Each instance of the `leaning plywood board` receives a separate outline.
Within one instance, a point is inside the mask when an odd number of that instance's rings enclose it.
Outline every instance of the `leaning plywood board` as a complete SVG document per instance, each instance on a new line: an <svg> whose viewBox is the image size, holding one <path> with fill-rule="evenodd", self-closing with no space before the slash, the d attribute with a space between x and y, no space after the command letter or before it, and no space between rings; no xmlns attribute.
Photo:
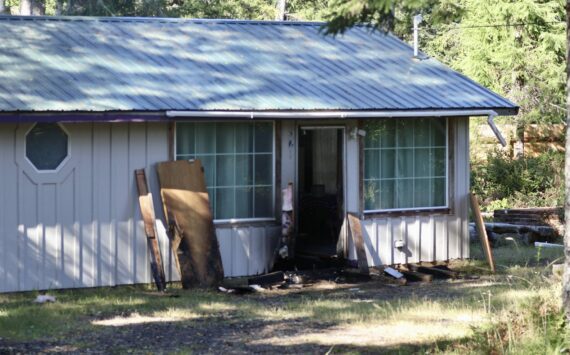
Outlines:
<svg viewBox="0 0 570 355"><path fill-rule="evenodd" d="M174 252L178 259L183 288L217 286L223 278L223 269L218 241L216 237L203 170L200 160L193 161L174 161L159 163L157 169L160 184L161 194L168 225L174 225L180 239L178 247Z"/></svg>
<svg viewBox="0 0 570 355"><path fill-rule="evenodd" d="M485 254L491 270L494 274L495 270L495 265L494 260L489 241L487 235L484 223L476 196L471 192L470 195L471 206L476 225L481 242L483 250Z"/></svg>
<svg viewBox="0 0 570 355"><path fill-rule="evenodd" d="M362 231L360 220L354 213L348 213L347 217L348 221L349 228L350 234L355 245L358 265L360 273L368 275L369 273L369 268L363 240Z"/></svg>
<svg viewBox="0 0 570 355"><path fill-rule="evenodd" d="M144 169L135 170L135 178L137 185L139 200L139 204L144 223L151 263L151 269L158 291L164 291L166 287L166 280L158 242L155 221L155 214L153 204L152 195L149 191L146 177Z"/></svg>

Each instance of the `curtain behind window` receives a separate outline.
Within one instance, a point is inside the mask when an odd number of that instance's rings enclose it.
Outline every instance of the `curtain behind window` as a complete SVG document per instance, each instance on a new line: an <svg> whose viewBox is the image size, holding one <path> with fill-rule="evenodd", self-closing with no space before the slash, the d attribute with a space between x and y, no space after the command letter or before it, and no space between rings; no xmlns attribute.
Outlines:
<svg viewBox="0 0 570 355"><path fill-rule="evenodd" d="M381 210L447 207L447 166L446 162L447 146L447 124L445 118L423 118L421 119L391 119L368 121L365 126L366 134L364 153L364 162L365 166L364 183L365 211Z"/></svg>
<svg viewBox="0 0 570 355"><path fill-rule="evenodd" d="M200 159L205 169L205 175L210 201L215 219L220 220L228 219L267 218L273 218L273 123L250 123L246 122L234 123L225 122L209 123L179 122L176 126L176 160Z"/></svg>

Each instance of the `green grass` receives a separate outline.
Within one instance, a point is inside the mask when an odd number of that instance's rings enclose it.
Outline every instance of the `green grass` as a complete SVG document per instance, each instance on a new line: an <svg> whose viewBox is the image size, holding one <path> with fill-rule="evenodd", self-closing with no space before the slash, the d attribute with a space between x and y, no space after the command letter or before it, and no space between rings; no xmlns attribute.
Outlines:
<svg viewBox="0 0 570 355"><path fill-rule="evenodd" d="M390 352L499 353L554 353L569 348L567 332L563 326L560 295L561 289L560 281L551 275L551 263L562 257L562 250L552 249L538 250L532 247L501 247L494 250L498 271L496 275L489 274L478 245L472 245L473 260L455 262L454 267L466 273L480 275L481 279L471 283L447 282L432 288L437 292L449 292L449 298L422 292L421 285L391 289L387 286L361 285L362 293L356 293L345 288L323 289L314 288L298 293L274 292L241 296L198 290L186 291L174 286L166 297L157 295L150 286L132 286L50 292L58 299L56 303L39 305L32 303L36 293L27 293L0 295L0 338L12 341L29 341L37 339L60 340L72 340L75 334L103 331L118 322L168 321L188 326L206 318L210 324L237 324L245 322L283 324L292 320L307 332L282 339L270 334L254 341L282 346L307 343L331 346L339 352L378 351L379 347L377 334L394 334L381 348ZM386 299L383 295L398 291L400 296ZM357 338L359 348L350 347Z"/></svg>

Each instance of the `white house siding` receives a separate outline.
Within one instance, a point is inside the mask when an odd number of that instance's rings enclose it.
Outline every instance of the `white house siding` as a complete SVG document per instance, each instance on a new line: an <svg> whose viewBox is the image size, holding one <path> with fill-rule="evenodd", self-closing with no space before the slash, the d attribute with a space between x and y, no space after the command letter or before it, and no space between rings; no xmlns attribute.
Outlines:
<svg viewBox="0 0 570 355"><path fill-rule="evenodd" d="M260 274L269 272L271 267L270 262L278 243L281 230L280 226L270 225L262 226L218 227L217 232L225 275L228 276L243 276Z"/></svg>
<svg viewBox="0 0 570 355"><path fill-rule="evenodd" d="M156 162L168 160L168 127L166 123L70 123L62 125L69 135L69 157L56 172L37 172L25 157L25 135L33 124L0 124L0 292L22 291L39 289L108 286L123 284L146 283L151 281L146 239L140 214L134 177L134 169L146 168L149 183L154 199L160 243L169 279L177 280L178 276L173 266L164 225L155 167ZM265 272L269 264L271 239L276 240L279 232L273 227L246 227L229 229L217 228L227 277Z"/></svg>
<svg viewBox="0 0 570 355"><path fill-rule="evenodd" d="M422 261L443 261L469 257L468 211L469 175L469 125L468 118L449 118L452 145L449 150L450 169L454 172L450 173L450 197L451 213L420 213L413 215L392 217L370 218L363 220L363 237L369 264L373 266L406 263L414 263ZM406 246L401 251L395 248L393 243L397 240L403 240ZM356 259L355 251L351 244L349 259Z"/></svg>

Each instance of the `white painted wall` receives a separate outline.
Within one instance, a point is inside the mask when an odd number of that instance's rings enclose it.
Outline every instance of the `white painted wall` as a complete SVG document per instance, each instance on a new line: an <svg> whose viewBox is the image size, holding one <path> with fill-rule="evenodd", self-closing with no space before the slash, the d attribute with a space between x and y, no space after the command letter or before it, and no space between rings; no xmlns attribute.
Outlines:
<svg viewBox="0 0 570 355"><path fill-rule="evenodd" d="M37 172L25 157L25 134L33 124L0 124L0 292L6 292L58 288L92 287L151 282L151 278L144 227L140 214L134 177L134 169L145 168L154 200L160 244L170 280L177 280L178 276L173 266L164 225L155 166L156 162L168 160L168 126L164 123L99 123L63 124L69 134L70 157L57 172ZM270 256L268 251L280 233L277 227L217 228L226 276L237 276L267 272Z"/></svg>
<svg viewBox="0 0 570 355"><path fill-rule="evenodd" d="M154 199L160 243L167 266L167 276L172 280L178 280L170 255L163 219L154 164L168 159L168 129L165 123L97 123L63 124L69 133L70 157L57 173L38 173L25 158L25 134L32 124L0 124L0 292L6 292L56 288L88 287L151 282L146 241L138 204L133 170L145 167ZM452 160L455 170L452 213L367 219L363 221L364 238L370 265L455 259L469 257L469 239L467 226L469 178L468 118L453 119L454 146ZM217 232L226 276L254 275L268 271L270 261L281 230L272 223L265 225L217 225ZM360 206L358 172L358 140L348 136L357 123L352 120L334 123L346 126L346 155L347 211L358 211ZM297 121L282 121L281 159L282 188L295 179L297 159L296 155ZM402 238L407 242L403 253L392 247L395 238ZM355 259L354 249L350 247L350 258Z"/></svg>

